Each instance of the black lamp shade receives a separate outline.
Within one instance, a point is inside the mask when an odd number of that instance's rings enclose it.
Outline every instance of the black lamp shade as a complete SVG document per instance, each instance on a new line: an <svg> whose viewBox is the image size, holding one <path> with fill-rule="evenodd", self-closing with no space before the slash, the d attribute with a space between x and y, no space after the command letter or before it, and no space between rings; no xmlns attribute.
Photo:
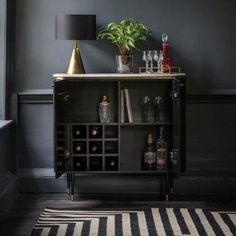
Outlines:
<svg viewBox="0 0 236 236"><path fill-rule="evenodd" d="M95 40L96 38L96 15L57 15L56 18L56 39L63 40Z"/></svg>

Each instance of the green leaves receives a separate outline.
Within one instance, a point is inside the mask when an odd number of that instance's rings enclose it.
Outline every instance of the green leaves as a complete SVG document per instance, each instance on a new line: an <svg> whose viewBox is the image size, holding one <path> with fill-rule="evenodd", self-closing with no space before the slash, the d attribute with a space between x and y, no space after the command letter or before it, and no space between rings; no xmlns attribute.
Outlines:
<svg viewBox="0 0 236 236"><path fill-rule="evenodd" d="M98 35L98 39L107 39L118 46L121 55L131 54L134 50L138 50L141 45L141 43L147 40L147 39L151 34L150 30L145 26L131 19L124 19L119 22L112 22L107 25L104 29L101 29Z"/></svg>

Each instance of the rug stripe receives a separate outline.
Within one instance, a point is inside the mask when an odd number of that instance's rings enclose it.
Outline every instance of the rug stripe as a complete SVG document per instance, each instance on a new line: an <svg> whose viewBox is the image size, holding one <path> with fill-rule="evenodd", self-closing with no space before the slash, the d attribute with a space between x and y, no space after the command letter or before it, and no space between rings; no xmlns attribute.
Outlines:
<svg viewBox="0 0 236 236"><path fill-rule="evenodd" d="M234 214L228 214L229 217L235 226L236 226L236 214L232 215Z"/></svg>
<svg viewBox="0 0 236 236"><path fill-rule="evenodd" d="M166 236L165 230L164 229L164 225L163 225L159 210L158 208L152 208L152 214L153 218L156 231L158 236Z"/></svg>
<svg viewBox="0 0 236 236"><path fill-rule="evenodd" d="M181 230L182 234L190 234L190 233L183 217L180 211L180 209L176 209L174 208L173 210L176 218Z"/></svg>
<svg viewBox="0 0 236 236"><path fill-rule="evenodd" d="M107 231L107 229L108 224L107 221L108 221L107 217L102 217L100 218L99 219L99 223L98 236L104 236L107 234L105 233L110 231Z"/></svg>
<svg viewBox="0 0 236 236"><path fill-rule="evenodd" d="M224 234L225 235L229 236L233 236L233 235L230 231L229 227L226 225L221 216L218 212L211 212L211 213L220 227Z"/></svg>
<svg viewBox="0 0 236 236"><path fill-rule="evenodd" d="M171 226L173 231L174 235L182 235L182 233L178 223L176 217L174 213L173 208L168 208L166 209L167 213L170 223Z"/></svg>
<svg viewBox="0 0 236 236"><path fill-rule="evenodd" d="M137 213L131 213L130 215L131 233L132 231L131 235L134 236L140 236L140 233L138 221Z"/></svg>
<svg viewBox="0 0 236 236"><path fill-rule="evenodd" d="M148 235L148 231L147 227L146 218L144 212L145 211L140 211L137 213L138 219L138 223L140 232L140 236L146 236Z"/></svg>
<svg viewBox="0 0 236 236"><path fill-rule="evenodd" d="M74 227L74 229L73 236L77 236L82 235L83 222L77 222Z"/></svg>
<svg viewBox="0 0 236 236"><path fill-rule="evenodd" d="M109 236L115 236L115 217L114 215L112 216L108 216L107 219L107 232L109 232Z"/></svg>
<svg viewBox="0 0 236 236"><path fill-rule="evenodd" d="M230 229L232 234L235 235L236 235L236 227L233 223L229 217L229 215L225 213L221 214L221 216L224 221L228 226Z"/></svg>
<svg viewBox="0 0 236 236"><path fill-rule="evenodd" d="M216 236L211 225L209 223L206 217L206 216L202 210L203 209L195 209L195 211L199 218L202 225L206 232L208 232L208 234L212 236Z"/></svg>
<svg viewBox="0 0 236 236"><path fill-rule="evenodd" d="M94 219L95 218L91 219L90 228L89 236L97 236L98 234L99 221L100 220L96 218Z"/></svg>
<svg viewBox="0 0 236 236"><path fill-rule="evenodd" d="M185 220L187 226L189 230L191 235L197 236L199 235L197 230L188 211L188 209L181 208L180 211L182 213L183 217Z"/></svg>
<svg viewBox="0 0 236 236"><path fill-rule="evenodd" d="M224 235L221 229L215 220L213 216L209 211L205 210L203 210L204 214L206 215L207 219L209 222L212 228L215 233L216 236L219 236Z"/></svg>
<svg viewBox="0 0 236 236"><path fill-rule="evenodd" d="M151 236L157 236L155 228L155 226L153 218L151 209L148 209L144 211L144 212L146 219L147 227L148 231L148 235Z"/></svg>
<svg viewBox="0 0 236 236"><path fill-rule="evenodd" d="M207 234L202 224L201 223L201 222L195 210L196 209L190 209L188 210L193 221L195 226L196 227L199 234L200 235L207 235Z"/></svg>
<svg viewBox="0 0 236 236"><path fill-rule="evenodd" d="M160 214L162 221L164 225L165 232L167 236L174 236L173 231L170 224L169 218L166 211L166 208L163 209L162 207L161 209L159 209Z"/></svg>
<svg viewBox="0 0 236 236"><path fill-rule="evenodd" d="M123 236L122 220L122 215L120 214L116 214L115 217L115 235L118 236Z"/></svg>
<svg viewBox="0 0 236 236"><path fill-rule="evenodd" d="M123 235L126 236L131 236L131 232L130 219L130 214L126 213L122 214L122 221Z"/></svg>
<svg viewBox="0 0 236 236"><path fill-rule="evenodd" d="M40 235L43 236L48 236L51 229L52 228L43 228Z"/></svg>
<svg viewBox="0 0 236 236"><path fill-rule="evenodd" d="M49 232L48 236L56 236L58 231L59 226L57 225L53 225L51 228L50 232Z"/></svg>
<svg viewBox="0 0 236 236"><path fill-rule="evenodd" d="M59 224L58 231L57 232L57 236L65 236L67 229L68 225L66 224Z"/></svg>

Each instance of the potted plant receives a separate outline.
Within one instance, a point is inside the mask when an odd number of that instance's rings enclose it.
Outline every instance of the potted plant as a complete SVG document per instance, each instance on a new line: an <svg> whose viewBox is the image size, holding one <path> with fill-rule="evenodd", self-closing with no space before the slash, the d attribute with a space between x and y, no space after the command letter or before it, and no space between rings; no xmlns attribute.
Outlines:
<svg viewBox="0 0 236 236"><path fill-rule="evenodd" d="M132 72L133 62L133 52L141 47L141 45L151 34L150 30L146 26L131 19L124 19L119 22L113 22L108 24L105 28L101 29L98 35L98 39L107 39L117 46L119 50L120 54L116 56L117 65L117 69L119 73L128 73Z"/></svg>

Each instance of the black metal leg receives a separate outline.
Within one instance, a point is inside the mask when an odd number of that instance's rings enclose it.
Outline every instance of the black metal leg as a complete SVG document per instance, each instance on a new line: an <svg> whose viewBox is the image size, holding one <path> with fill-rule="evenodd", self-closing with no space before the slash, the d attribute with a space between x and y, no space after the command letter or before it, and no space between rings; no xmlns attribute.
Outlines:
<svg viewBox="0 0 236 236"><path fill-rule="evenodd" d="M174 194L174 182L173 184L174 180L174 176L172 175L170 175L170 193L172 198Z"/></svg>
<svg viewBox="0 0 236 236"><path fill-rule="evenodd" d="M165 178L165 200L168 201L170 200L170 177L168 173L166 173Z"/></svg>
<svg viewBox="0 0 236 236"><path fill-rule="evenodd" d="M70 174L67 173L67 193L70 197Z"/></svg>
<svg viewBox="0 0 236 236"><path fill-rule="evenodd" d="M75 180L75 174L71 174L71 196L70 194L71 198L72 202L74 199L74 194Z"/></svg>

